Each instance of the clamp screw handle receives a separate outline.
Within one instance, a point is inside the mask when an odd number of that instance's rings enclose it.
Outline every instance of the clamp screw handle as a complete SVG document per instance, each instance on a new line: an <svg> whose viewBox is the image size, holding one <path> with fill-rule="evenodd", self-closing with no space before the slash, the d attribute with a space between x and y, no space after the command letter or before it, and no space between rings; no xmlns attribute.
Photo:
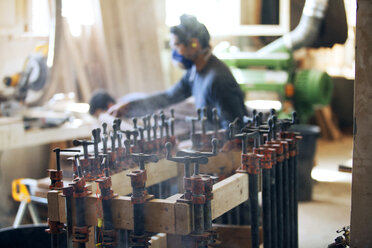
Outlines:
<svg viewBox="0 0 372 248"><path fill-rule="evenodd" d="M137 118L133 117L135 118L132 118L133 125L134 129L137 129L137 122L138 122Z"/></svg>
<svg viewBox="0 0 372 248"><path fill-rule="evenodd" d="M203 164L207 164L208 162L208 157L204 155L205 156L187 156L181 157L175 156L177 157L172 157L171 153L172 145L169 141L165 144L166 152L166 156L167 160L187 164L194 163Z"/></svg>
<svg viewBox="0 0 372 248"><path fill-rule="evenodd" d="M103 135L107 135L107 124L105 121L102 125L103 131Z"/></svg>
<svg viewBox="0 0 372 248"><path fill-rule="evenodd" d="M69 150L61 149L58 147L57 147L52 151L56 153L56 167L57 171L60 171L61 170L60 163L60 153L63 152L67 152L80 153L80 150Z"/></svg>
<svg viewBox="0 0 372 248"><path fill-rule="evenodd" d="M86 140L73 140L73 144L74 146L78 146L82 145L83 146L84 158L87 159L88 157L88 145L90 145L94 144L94 142Z"/></svg>
<svg viewBox="0 0 372 248"><path fill-rule="evenodd" d="M215 138L213 138L211 142L212 144L212 151L210 152L194 152L182 151L178 151L176 154L177 157L185 156L194 157L204 157L202 156L209 157L216 156L218 152L217 146L218 142L219 141Z"/></svg>

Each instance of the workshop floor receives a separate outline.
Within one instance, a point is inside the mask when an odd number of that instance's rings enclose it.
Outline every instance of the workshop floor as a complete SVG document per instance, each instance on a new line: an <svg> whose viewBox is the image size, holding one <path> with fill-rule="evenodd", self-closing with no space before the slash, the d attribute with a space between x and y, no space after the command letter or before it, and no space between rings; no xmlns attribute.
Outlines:
<svg viewBox="0 0 372 248"><path fill-rule="evenodd" d="M328 244L332 243L337 236L341 236L335 231L345 226L350 225L351 197L351 173L338 172L338 166L341 164L346 165L350 165L350 161L352 154L352 135L346 135L339 141L328 141L321 139L318 140L315 162L315 166L312 172L312 177L316 179L314 183L313 190L312 201L299 203L299 248L327 247Z"/></svg>

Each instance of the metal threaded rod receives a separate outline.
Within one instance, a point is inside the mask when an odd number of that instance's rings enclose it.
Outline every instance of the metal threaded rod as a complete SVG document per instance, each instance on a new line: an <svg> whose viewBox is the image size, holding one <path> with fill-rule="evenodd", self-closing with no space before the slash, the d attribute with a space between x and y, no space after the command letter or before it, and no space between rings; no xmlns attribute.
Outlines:
<svg viewBox="0 0 372 248"><path fill-rule="evenodd" d="M277 205L277 217L278 243L278 248L283 248L284 243L284 226L283 205L283 164L282 162L278 162L275 167L276 173L276 185Z"/></svg>
<svg viewBox="0 0 372 248"><path fill-rule="evenodd" d="M263 203L262 206L263 214L262 212L263 218L263 230L264 248L270 248L271 246L271 195L270 191L271 185L271 178L270 169L262 169L262 199Z"/></svg>
<svg viewBox="0 0 372 248"><path fill-rule="evenodd" d="M297 191L298 187L297 182L297 172L298 160L298 156L296 153L296 156L294 158L294 169L293 174L294 172L294 212L295 230L295 234L294 232L295 240L294 247L297 248L298 248L298 206Z"/></svg>
<svg viewBox="0 0 372 248"><path fill-rule="evenodd" d="M249 198L251 209L251 228L252 244L252 248L259 248L259 222L258 201L258 175L256 174L249 174Z"/></svg>
<svg viewBox="0 0 372 248"><path fill-rule="evenodd" d="M290 247L290 228L289 207L290 209L289 202L289 188L288 165L288 161L289 160L285 159L283 165L283 223L284 239L284 243L283 247Z"/></svg>
<svg viewBox="0 0 372 248"><path fill-rule="evenodd" d="M278 203L276 195L276 186L277 188L276 179L276 162L274 162L274 166L271 170L271 187L270 191L271 197L271 224L272 242L271 244L272 248L276 247L278 243L278 228L277 207Z"/></svg>

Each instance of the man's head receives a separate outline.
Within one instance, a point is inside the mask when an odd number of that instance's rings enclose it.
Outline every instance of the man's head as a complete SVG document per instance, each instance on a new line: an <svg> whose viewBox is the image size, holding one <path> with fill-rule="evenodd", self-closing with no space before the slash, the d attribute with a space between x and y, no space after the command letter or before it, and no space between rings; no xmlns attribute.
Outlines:
<svg viewBox="0 0 372 248"><path fill-rule="evenodd" d="M106 91L102 89L99 89L94 92L90 100L90 107L89 112L91 115L98 116L100 113L105 111L110 107L116 103L115 99Z"/></svg>
<svg viewBox="0 0 372 248"><path fill-rule="evenodd" d="M170 29L171 34L170 45L176 56L179 55L183 57L188 60L193 61L204 51L210 47L210 37L209 33L204 24L198 22L194 16L184 14L180 18L180 25L174 26Z"/></svg>

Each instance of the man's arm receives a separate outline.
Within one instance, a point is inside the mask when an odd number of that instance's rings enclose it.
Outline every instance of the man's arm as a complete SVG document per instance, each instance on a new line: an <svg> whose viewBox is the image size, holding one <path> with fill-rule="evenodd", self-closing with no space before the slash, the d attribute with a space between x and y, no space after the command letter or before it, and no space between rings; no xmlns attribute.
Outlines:
<svg viewBox="0 0 372 248"><path fill-rule="evenodd" d="M177 103L191 96L191 91L185 75L180 81L169 89L168 90L150 95L147 97L129 102L125 103L120 103L115 105L108 110L109 113L119 117L137 117L142 116L153 113L155 111L169 106L170 105Z"/></svg>

